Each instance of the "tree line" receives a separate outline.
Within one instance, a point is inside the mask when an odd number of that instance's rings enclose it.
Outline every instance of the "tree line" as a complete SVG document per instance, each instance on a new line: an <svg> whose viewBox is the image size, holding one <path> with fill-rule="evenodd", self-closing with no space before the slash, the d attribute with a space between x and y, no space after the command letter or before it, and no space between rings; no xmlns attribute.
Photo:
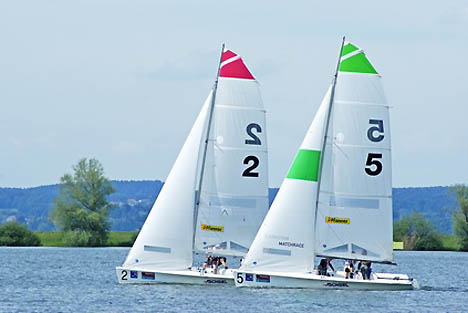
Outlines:
<svg viewBox="0 0 468 313"><path fill-rule="evenodd" d="M442 235L437 231L436 227L419 212L414 212L413 214L404 216L394 223L393 231L394 241L402 241L406 250L426 250L431 251L443 249ZM452 229L457 241L457 249L461 251L468 251L468 186L463 184L457 184L449 188L449 192L455 194L457 201L459 205L459 209L453 209L452 214L453 224Z"/></svg>
<svg viewBox="0 0 468 313"><path fill-rule="evenodd" d="M50 214L50 218L62 234L64 242L69 246L93 247L107 245L110 230L109 213L113 207L109 201L109 197L115 190L110 181L104 174L104 168L98 160L84 158L72 167L73 173L68 173L61 177L58 191ZM439 250L444 249L441 236L434 224L429 221L420 213L416 213L405 215L398 220L394 222L394 241L404 241L405 250ZM453 232L457 239L458 250L468 251L468 185L459 184L451 187L449 191L455 195L460 208L452 210ZM8 222L0 226L0 246L19 245L31 246L40 245L40 239L24 225L14 222Z"/></svg>

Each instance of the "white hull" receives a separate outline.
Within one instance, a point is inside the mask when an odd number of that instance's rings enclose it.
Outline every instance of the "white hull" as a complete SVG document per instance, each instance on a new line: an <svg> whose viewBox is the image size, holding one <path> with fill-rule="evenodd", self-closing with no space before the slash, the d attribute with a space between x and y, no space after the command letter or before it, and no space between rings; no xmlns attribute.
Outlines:
<svg viewBox="0 0 468 313"><path fill-rule="evenodd" d="M116 267L116 273L120 284L159 284L163 283L172 284L192 284L215 285L234 285L234 280L233 271L230 269L220 269L217 274L213 274L212 269L206 269L206 272L197 268L170 271L166 270L144 269L133 269L121 267Z"/></svg>
<svg viewBox="0 0 468 313"><path fill-rule="evenodd" d="M254 272L234 270L235 283L236 287L265 288L296 288L319 289L338 289L361 290L410 290L418 288L415 280L409 279L407 275L401 274L390 274L378 273L372 274L371 280L363 280L360 278L346 279L343 272L336 273L335 276L323 276L315 274L301 273L261 272Z"/></svg>

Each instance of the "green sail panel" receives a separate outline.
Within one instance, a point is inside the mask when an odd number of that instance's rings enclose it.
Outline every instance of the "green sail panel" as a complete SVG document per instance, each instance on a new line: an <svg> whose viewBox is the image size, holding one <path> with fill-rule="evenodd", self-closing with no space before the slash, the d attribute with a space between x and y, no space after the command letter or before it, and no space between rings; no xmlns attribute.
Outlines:
<svg viewBox="0 0 468 313"><path fill-rule="evenodd" d="M351 57L341 61L339 69L339 71L344 72L362 73L377 74L377 72L376 71L372 65L368 60L363 52L361 52Z"/></svg>
<svg viewBox="0 0 468 313"><path fill-rule="evenodd" d="M321 152L314 150L310 150L300 149L288 173L287 178L304 180L311 181L318 181L319 167Z"/></svg>
<svg viewBox="0 0 468 313"><path fill-rule="evenodd" d="M357 49L359 48L354 45L350 43L349 43L345 45L342 50L341 57L342 57L354 51L359 50Z"/></svg>

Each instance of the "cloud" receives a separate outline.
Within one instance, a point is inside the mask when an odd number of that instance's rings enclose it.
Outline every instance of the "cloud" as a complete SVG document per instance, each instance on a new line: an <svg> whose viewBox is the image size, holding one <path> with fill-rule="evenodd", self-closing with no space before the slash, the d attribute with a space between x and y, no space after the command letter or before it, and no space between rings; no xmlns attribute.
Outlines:
<svg viewBox="0 0 468 313"><path fill-rule="evenodd" d="M17 148L19 148L23 147L23 143L20 139L16 138L18 137L10 136L7 140L9 143Z"/></svg>

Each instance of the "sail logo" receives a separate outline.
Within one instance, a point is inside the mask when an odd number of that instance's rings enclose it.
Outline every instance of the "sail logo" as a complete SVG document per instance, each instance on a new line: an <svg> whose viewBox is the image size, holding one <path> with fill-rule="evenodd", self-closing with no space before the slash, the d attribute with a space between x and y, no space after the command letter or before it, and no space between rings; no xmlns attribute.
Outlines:
<svg viewBox="0 0 468 313"><path fill-rule="evenodd" d="M270 283L270 277L271 276L267 275L256 274L256 282L266 283Z"/></svg>
<svg viewBox="0 0 468 313"><path fill-rule="evenodd" d="M204 283L209 284L226 284L227 282L226 280L220 279L209 279L204 281L206 282Z"/></svg>
<svg viewBox="0 0 468 313"><path fill-rule="evenodd" d="M201 224L201 230L209 231L214 232L224 232L224 226L217 226L211 225Z"/></svg>
<svg viewBox="0 0 468 313"><path fill-rule="evenodd" d="M324 286L329 287L339 287L337 288L344 287L348 287L350 286L346 283L336 282L329 282L325 284L324 285Z"/></svg>
<svg viewBox="0 0 468 313"><path fill-rule="evenodd" d="M153 272L143 272L141 273L142 275L142 279L147 280L155 280L155 273Z"/></svg>
<svg viewBox="0 0 468 313"><path fill-rule="evenodd" d="M325 221L326 223L341 224L350 224L350 218L338 217L332 217L327 216L325 217Z"/></svg>
<svg viewBox="0 0 468 313"><path fill-rule="evenodd" d="M286 241L280 241L277 243L281 246L291 247L304 248L304 243L297 243Z"/></svg>

